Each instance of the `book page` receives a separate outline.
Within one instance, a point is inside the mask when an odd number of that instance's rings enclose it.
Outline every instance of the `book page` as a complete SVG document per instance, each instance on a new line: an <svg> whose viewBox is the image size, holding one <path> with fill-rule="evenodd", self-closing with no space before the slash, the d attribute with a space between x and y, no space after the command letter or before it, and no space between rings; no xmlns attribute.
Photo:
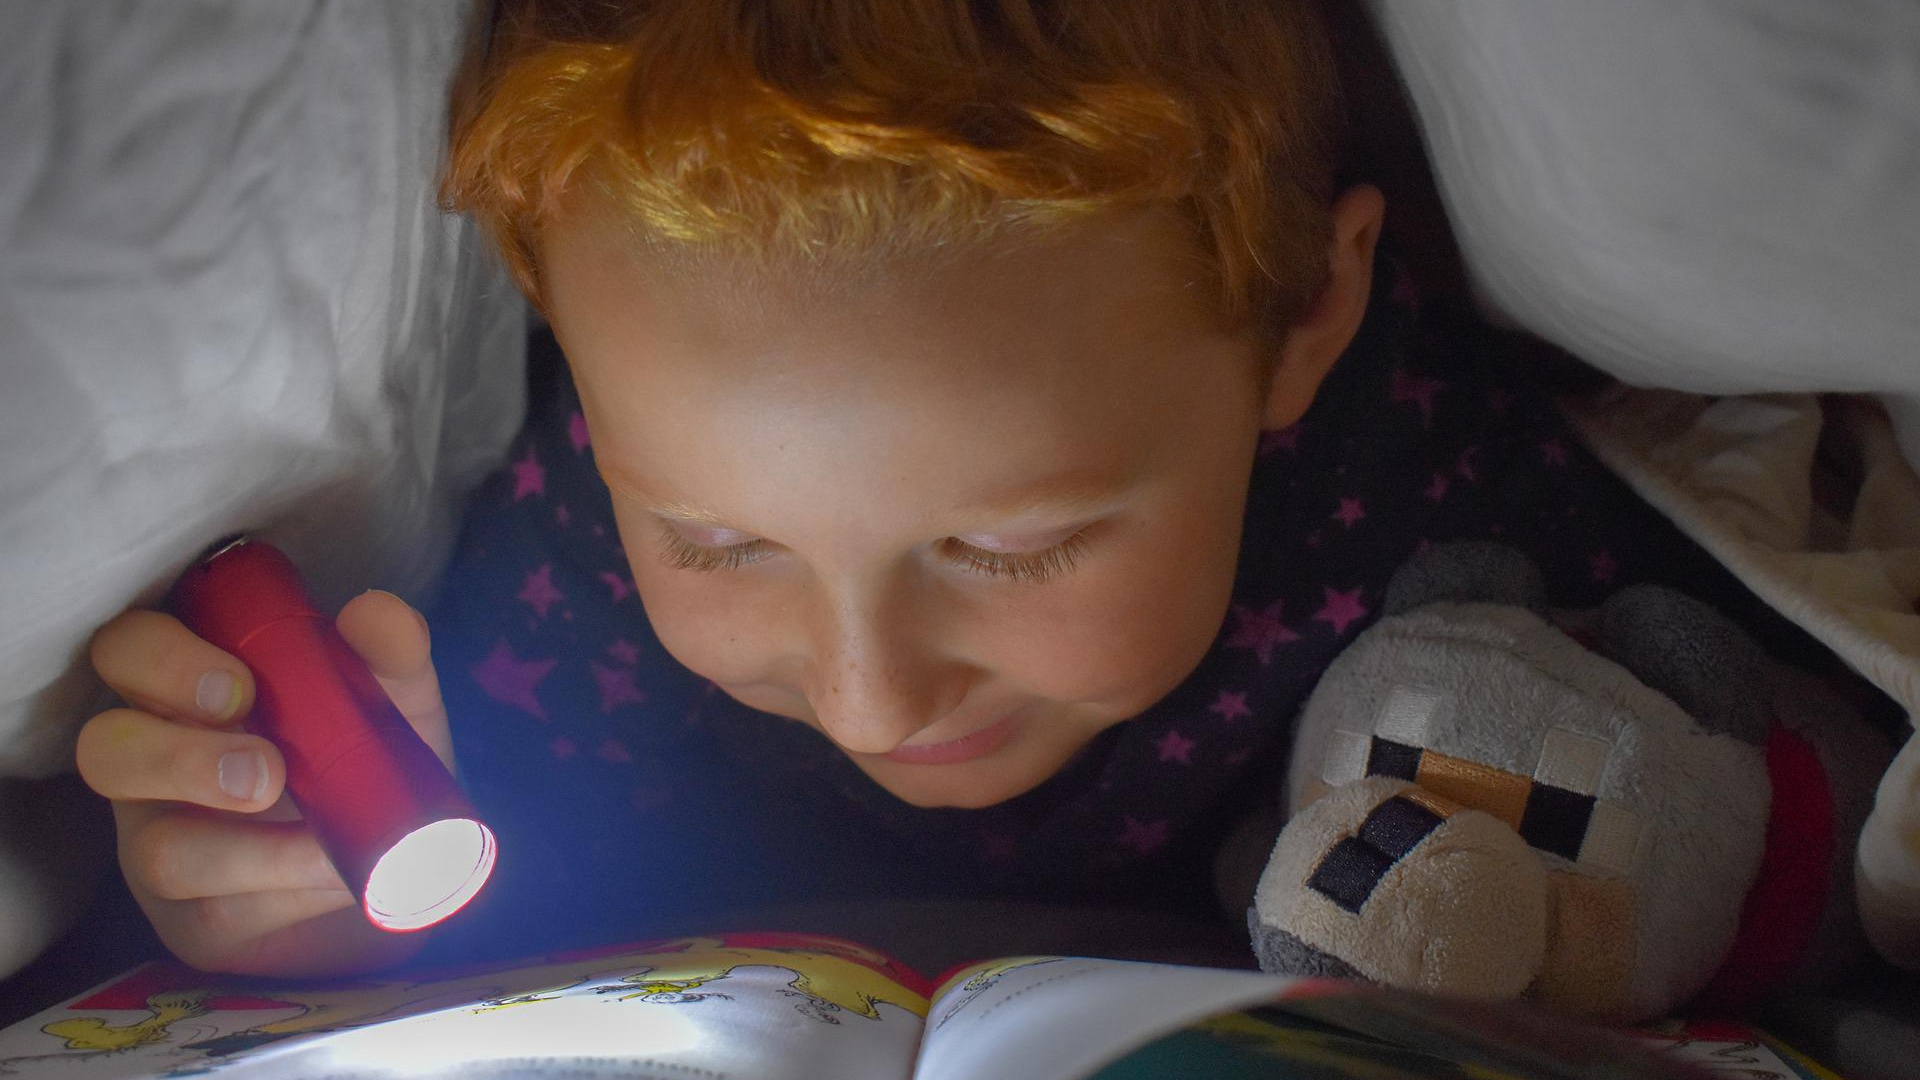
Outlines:
<svg viewBox="0 0 1920 1080"><path fill-rule="evenodd" d="M763 934L692 938L423 981L371 980L304 985L210 976L168 963L148 966L0 1033L0 1075L95 1080L194 1075L244 1078L559 1077L621 1076L649 1080L811 1080L820 1076L909 1077L928 1004L916 975L857 945L807 935Z"/></svg>
<svg viewBox="0 0 1920 1080"><path fill-rule="evenodd" d="M1655 1055L1626 1032L1590 1026L1523 1004L1448 1000L1356 983L1280 977L1254 972L1104 960L1033 957L975 965L948 979L934 996L915 1076L920 1080L977 1080L981 1077L1019 1076L1026 1080L1137 1080L1164 1075L1345 1077L1392 1078L1459 1077L1463 1080L1672 1080L1699 1075L1680 1065L1681 1055Z"/></svg>
<svg viewBox="0 0 1920 1080"><path fill-rule="evenodd" d="M1662 1056L1692 1065L1708 1077L1723 1077L1727 1080L1841 1080L1834 1073L1747 1024L1725 1021L1700 1020L1696 1021L1671 1021L1645 1029L1637 1036Z"/></svg>
<svg viewBox="0 0 1920 1080"><path fill-rule="evenodd" d="M1281 1006L1262 1006L1205 1020L1131 1051L1100 1070L1091 1080L1159 1080L1171 1076L1203 1076L1211 1080L1273 1080L1278 1077L1324 1080L1534 1080L1535 1074L1462 1064L1418 1050L1382 1042L1289 1013Z"/></svg>
<svg viewBox="0 0 1920 1080"><path fill-rule="evenodd" d="M1083 958L1027 957L981 964L956 974L935 996L915 1073L916 1080L977 1080L982 1077L1021 1077L1033 1080L1082 1080L1129 1051L1200 1020L1280 998L1302 981L1262 973Z"/></svg>

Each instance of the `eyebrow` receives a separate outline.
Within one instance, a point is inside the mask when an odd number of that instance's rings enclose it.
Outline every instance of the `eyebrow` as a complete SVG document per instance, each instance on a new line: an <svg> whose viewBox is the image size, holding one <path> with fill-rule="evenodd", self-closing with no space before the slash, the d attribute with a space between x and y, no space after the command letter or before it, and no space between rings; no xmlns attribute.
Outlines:
<svg viewBox="0 0 1920 1080"><path fill-rule="evenodd" d="M613 494L640 504L647 512L688 522L727 528L727 523L718 515L688 503L659 499L647 494L624 478L610 473L599 460L595 460L595 469L602 481Z"/></svg>
<svg viewBox="0 0 1920 1080"><path fill-rule="evenodd" d="M1080 513L1107 508L1133 487L1134 477L1128 473L1116 473L1107 469L1078 469L1064 472L1033 482L990 494L960 511L962 516L986 519L1009 518L1036 512Z"/></svg>

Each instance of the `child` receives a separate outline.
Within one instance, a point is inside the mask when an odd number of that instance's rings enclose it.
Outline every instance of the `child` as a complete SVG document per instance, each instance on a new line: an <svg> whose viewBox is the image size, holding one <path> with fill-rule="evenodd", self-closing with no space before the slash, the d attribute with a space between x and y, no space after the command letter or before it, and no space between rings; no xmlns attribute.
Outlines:
<svg viewBox="0 0 1920 1080"><path fill-rule="evenodd" d="M1422 320L1409 282L1374 254L1384 203L1373 187L1335 185L1341 106L1329 35L1311 4L1119 0L699 2L510 5L456 111L448 198L486 224L564 353L571 381L536 354L533 410L511 466L476 499L428 650L425 626L392 596L362 596L339 619L410 718L459 763L504 852L482 926L499 952L575 944L746 903L867 896L979 895L1184 906L1204 903L1211 859L1239 815L1276 797L1292 714L1327 663L1373 616L1390 572L1425 540L1501 536L1542 562L1562 604L1587 604L1632 578L1735 591L1716 567L1584 457L1537 390L1491 372L1466 325ZM162 615L135 611L101 632L94 662L133 707L94 718L78 748L83 775L115 803L127 880L170 949L199 966L282 974L364 969L404 958L420 941L369 932L303 827L259 812L279 795L282 768L272 747L230 729L251 698L245 670Z"/></svg>

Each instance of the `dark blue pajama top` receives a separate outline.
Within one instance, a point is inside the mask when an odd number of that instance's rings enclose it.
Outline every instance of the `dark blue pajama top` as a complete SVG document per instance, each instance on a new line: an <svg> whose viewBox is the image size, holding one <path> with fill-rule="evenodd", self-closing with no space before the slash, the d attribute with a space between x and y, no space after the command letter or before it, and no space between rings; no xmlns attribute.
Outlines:
<svg viewBox="0 0 1920 1080"><path fill-rule="evenodd" d="M1104 732L1059 774L1027 795L983 810L917 809L888 796L812 729L741 706L670 658L652 635L625 561L570 380L549 335L533 337L529 417L506 466L475 495L441 598L428 615L465 783L502 839L498 879L462 934L506 954L646 935L651 922L723 907L861 896L1003 897L1105 903L1207 904L1211 859L1224 835L1253 806L1279 798L1292 718L1333 656L1376 616L1387 578L1421 544L1448 538L1497 538L1521 548L1542 566L1556 606L1589 606L1628 582L1657 581L1695 593L1746 623L1762 610L1721 568L1594 461L1578 444L1525 363L1503 358L1482 325L1422 307L1407 278L1383 259L1368 319L1300 424L1262 437L1251 483L1233 599L1211 650L1185 682L1140 717Z"/></svg>

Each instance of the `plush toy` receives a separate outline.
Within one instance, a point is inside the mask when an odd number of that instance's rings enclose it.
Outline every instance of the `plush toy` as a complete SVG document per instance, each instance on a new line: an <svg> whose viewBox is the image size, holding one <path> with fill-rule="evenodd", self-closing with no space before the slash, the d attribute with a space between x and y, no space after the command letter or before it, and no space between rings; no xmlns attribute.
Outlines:
<svg viewBox="0 0 1920 1080"><path fill-rule="evenodd" d="M1268 971L1354 977L1436 993L1489 999L1527 996L1568 1012L1620 1020L1654 1017L1704 995L1732 1005L1787 982L1809 979L1862 953L1851 891L1854 842L1891 749L1821 682L1776 664L1733 623L1708 606L1669 589L1639 585L1616 594L1595 612L1549 612L1539 570L1513 549L1483 542L1435 545L1401 568L1390 585L1382 620L1359 636L1324 674L1301 716L1287 786L1288 821L1272 849L1248 914L1257 959Z"/></svg>

